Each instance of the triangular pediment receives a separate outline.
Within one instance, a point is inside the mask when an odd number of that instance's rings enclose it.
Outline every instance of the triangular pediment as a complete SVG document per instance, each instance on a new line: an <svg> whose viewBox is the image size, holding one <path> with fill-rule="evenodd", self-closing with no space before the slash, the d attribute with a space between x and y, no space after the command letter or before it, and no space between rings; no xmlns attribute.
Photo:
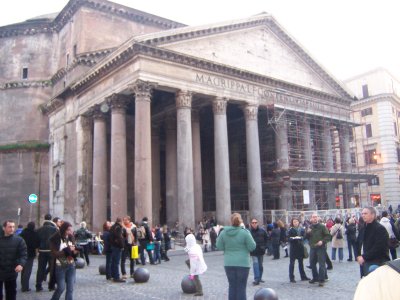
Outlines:
<svg viewBox="0 0 400 300"><path fill-rule="evenodd" d="M187 27L140 37L137 41L150 43L172 51L222 64L254 73L337 96L347 97L348 94L343 85L326 72L298 43L294 41L270 15L266 14L242 20L230 22L198 27ZM251 24L245 26L240 24Z"/></svg>

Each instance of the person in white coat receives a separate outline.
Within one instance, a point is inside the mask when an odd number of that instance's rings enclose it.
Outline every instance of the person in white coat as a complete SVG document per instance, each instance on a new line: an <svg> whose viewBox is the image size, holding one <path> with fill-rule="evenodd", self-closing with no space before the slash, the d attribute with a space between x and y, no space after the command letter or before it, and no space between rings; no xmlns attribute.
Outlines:
<svg viewBox="0 0 400 300"><path fill-rule="evenodd" d="M394 231L397 229L393 225L388 217L388 213L387 211L383 211L381 215L381 217L380 224L383 225L388 233L389 237L389 249L392 259L393 260L397 259L397 252L396 248L398 247L398 241L397 236L398 238L399 233Z"/></svg>
<svg viewBox="0 0 400 300"><path fill-rule="evenodd" d="M204 260L203 253L201 247L196 242L196 237L192 234L188 234L185 238L186 246L185 250L188 254L189 258L186 262L190 270L190 274L189 276L191 280L193 280L196 287L196 291L195 296L202 296L203 294L202 285L198 276L202 274L207 270L207 266Z"/></svg>

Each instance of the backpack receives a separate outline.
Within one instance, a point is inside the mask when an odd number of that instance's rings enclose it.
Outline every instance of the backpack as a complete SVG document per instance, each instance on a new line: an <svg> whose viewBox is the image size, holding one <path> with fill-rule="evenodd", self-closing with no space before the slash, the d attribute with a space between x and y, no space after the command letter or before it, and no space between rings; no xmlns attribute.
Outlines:
<svg viewBox="0 0 400 300"><path fill-rule="evenodd" d="M339 227L339 229L337 231L336 235L336 239L343 239L342 230L341 232L341 227Z"/></svg>
<svg viewBox="0 0 400 300"><path fill-rule="evenodd" d="M142 240L146 238L146 231L144 226L142 225L138 227L137 230L137 234L136 232L137 238L138 240Z"/></svg>

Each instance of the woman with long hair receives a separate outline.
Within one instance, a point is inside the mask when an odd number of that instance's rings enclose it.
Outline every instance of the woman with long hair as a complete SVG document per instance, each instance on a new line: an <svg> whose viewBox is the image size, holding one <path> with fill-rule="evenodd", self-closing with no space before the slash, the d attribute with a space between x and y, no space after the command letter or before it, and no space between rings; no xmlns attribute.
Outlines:
<svg viewBox="0 0 400 300"><path fill-rule="evenodd" d="M59 231L56 232L50 239L50 247L51 253L55 261L55 272L57 287L52 296L51 300L58 300L66 288L65 300L73 300L73 289L76 275L75 264L75 259L79 252L76 248L72 225L68 222L64 222L61 226Z"/></svg>

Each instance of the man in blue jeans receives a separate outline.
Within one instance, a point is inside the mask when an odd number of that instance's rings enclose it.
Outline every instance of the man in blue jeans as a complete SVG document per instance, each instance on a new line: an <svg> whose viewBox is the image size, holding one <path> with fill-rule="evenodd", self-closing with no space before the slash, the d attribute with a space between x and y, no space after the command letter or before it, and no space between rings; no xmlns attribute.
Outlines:
<svg viewBox="0 0 400 300"><path fill-rule="evenodd" d="M312 271L313 278L309 282L313 284L314 283L318 282L320 287L324 286L324 282L326 277L327 272L326 267L326 244L330 241L331 237L329 232L327 228L323 224L318 221L318 215L315 213L313 213L310 220L311 224L307 231L307 237L309 241L310 249L310 264ZM317 270L317 262L319 266L319 270Z"/></svg>
<svg viewBox="0 0 400 300"><path fill-rule="evenodd" d="M250 253L252 260L253 264L253 268L254 278L253 285L259 285L260 282L265 282L262 280L263 270L263 258L266 250L267 244L268 236L266 232L263 228L259 227L257 219L253 218L250 225L250 232L253 238L256 243L256 248Z"/></svg>

